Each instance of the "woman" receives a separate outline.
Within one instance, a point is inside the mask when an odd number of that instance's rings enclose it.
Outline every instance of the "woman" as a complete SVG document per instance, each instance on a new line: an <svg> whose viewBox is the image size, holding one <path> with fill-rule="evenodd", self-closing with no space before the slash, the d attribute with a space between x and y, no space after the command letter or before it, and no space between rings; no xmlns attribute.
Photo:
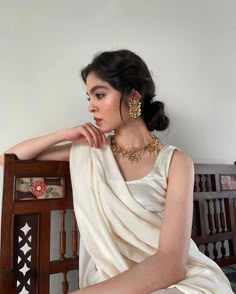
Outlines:
<svg viewBox="0 0 236 294"><path fill-rule="evenodd" d="M104 52L94 58L91 64L82 70L82 77L86 85L89 103L88 110L92 113L96 126L89 123L23 142L7 151L15 154L21 159L70 160L71 174L74 198L74 205L81 236L80 251L80 290L73 292L82 294L103 293L115 294L178 293L233 293L227 279L219 267L211 260L202 254L190 239L191 234L194 172L192 160L181 151L172 146L164 146L157 137L150 133L154 130L162 131L168 127L169 121L164 112L164 104L153 99L155 95L155 86L147 66L139 56L128 50L121 50L110 52ZM70 140L72 143L57 146L55 144ZM113 135L105 136L104 134L114 131ZM3 154L0 159L3 165Z"/></svg>

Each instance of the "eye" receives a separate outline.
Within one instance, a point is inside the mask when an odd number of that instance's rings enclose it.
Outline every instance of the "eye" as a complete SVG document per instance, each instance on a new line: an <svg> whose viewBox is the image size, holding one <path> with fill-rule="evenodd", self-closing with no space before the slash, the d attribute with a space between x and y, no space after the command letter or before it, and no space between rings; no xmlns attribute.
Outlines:
<svg viewBox="0 0 236 294"><path fill-rule="evenodd" d="M98 100L102 99L105 95L106 94L99 93L95 94L95 95Z"/></svg>
<svg viewBox="0 0 236 294"><path fill-rule="evenodd" d="M90 97L87 97L87 101L90 101Z"/></svg>

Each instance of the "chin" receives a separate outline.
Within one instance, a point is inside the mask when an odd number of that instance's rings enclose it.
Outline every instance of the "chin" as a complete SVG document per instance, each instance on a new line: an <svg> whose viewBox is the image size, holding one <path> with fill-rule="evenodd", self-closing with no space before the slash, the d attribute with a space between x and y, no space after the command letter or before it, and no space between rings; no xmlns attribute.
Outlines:
<svg viewBox="0 0 236 294"><path fill-rule="evenodd" d="M103 133L108 133L113 132L114 129L111 128L101 127L98 129Z"/></svg>

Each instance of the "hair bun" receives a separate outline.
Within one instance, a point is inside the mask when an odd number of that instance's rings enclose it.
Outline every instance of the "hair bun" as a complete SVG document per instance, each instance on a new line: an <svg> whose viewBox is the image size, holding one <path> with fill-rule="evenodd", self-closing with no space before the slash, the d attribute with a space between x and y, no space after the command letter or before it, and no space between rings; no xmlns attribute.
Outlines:
<svg viewBox="0 0 236 294"><path fill-rule="evenodd" d="M160 101L155 101L151 103L145 105L143 113L144 122L145 121L147 126L150 131L156 130L158 131L162 131L168 128L169 124L169 119L165 114L164 107L165 109L164 103Z"/></svg>

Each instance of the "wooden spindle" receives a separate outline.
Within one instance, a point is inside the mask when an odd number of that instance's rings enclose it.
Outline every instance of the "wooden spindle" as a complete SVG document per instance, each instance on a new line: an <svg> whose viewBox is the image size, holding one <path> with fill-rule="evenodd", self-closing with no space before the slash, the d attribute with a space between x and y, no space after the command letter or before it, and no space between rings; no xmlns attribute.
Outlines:
<svg viewBox="0 0 236 294"><path fill-rule="evenodd" d="M210 255L210 253L208 249L208 244L206 244L205 247L205 255L209 257Z"/></svg>
<svg viewBox="0 0 236 294"><path fill-rule="evenodd" d="M199 188L199 192L202 192L203 190L203 186L202 181L203 175L199 175L199 184L198 182Z"/></svg>
<svg viewBox="0 0 236 294"><path fill-rule="evenodd" d="M223 259L226 255L226 250L225 246L224 241L221 241L221 246L222 244L221 248L221 252L222 256Z"/></svg>
<svg viewBox="0 0 236 294"><path fill-rule="evenodd" d="M210 189L210 175L205 175L206 179L205 186L207 193Z"/></svg>
<svg viewBox="0 0 236 294"><path fill-rule="evenodd" d="M199 190L198 184L199 182L199 176L196 174L195 173L194 180L194 192L198 192Z"/></svg>
<svg viewBox="0 0 236 294"><path fill-rule="evenodd" d="M216 243L213 243L213 258L215 261L218 257L218 251L216 245Z"/></svg>
<svg viewBox="0 0 236 294"><path fill-rule="evenodd" d="M77 244L78 236L77 225L75 215L74 209L72 212L73 215L72 216L73 225L72 223L72 258L77 258L78 255L77 254L78 242Z"/></svg>
<svg viewBox="0 0 236 294"><path fill-rule="evenodd" d="M224 206L225 210L224 208L226 223L227 231L231 231L232 230L231 217L230 219L231 211L230 213L231 208L230 208L232 204L232 200L230 204L230 200L229 198L227 199L228 198L224 199ZM233 225L234 227L234 224Z"/></svg>
<svg viewBox="0 0 236 294"><path fill-rule="evenodd" d="M205 192L206 191L206 187L205 186L206 182L206 178L205 175L202 175L201 178L201 184L202 190L200 191Z"/></svg>
<svg viewBox="0 0 236 294"><path fill-rule="evenodd" d="M223 203L224 199L222 198L223 199L219 199L220 209L220 223L222 230L222 232L226 232L227 230L225 221L224 212Z"/></svg>
<svg viewBox="0 0 236 294"><path fill-rule="evenodd" d="M206 201L207 203L207 213L209 228L210 234L214 233L213 232L213 217L211 213L210 204L210 200L207 199Z"/></svg>
<svg viewBox="0 0 236 294"><path fill-rule="evenodd" d="M67 294L68 292L68 283L67 276L67 272L63 272L63 276L62 289L63 294Z"/></svg>
<svg viewBox="0 0 236 294"><path fill-rule="evenodd" d="M65 222L65 217L66 211L64 210L62 210L60 211L61 215L61 222L60 239L60 261L65 260L66 246L66 239Z"/></svg>
<svg viewBox="0 0 236 294"><path fill-rule="evenodd" d="M218 200L214 199L213 201L214 207L213 205L214 209L214 221L216 232L217 233L219 233L219 227L220 229L219 225L219 221L217 209L216 202Z"/></svg>

